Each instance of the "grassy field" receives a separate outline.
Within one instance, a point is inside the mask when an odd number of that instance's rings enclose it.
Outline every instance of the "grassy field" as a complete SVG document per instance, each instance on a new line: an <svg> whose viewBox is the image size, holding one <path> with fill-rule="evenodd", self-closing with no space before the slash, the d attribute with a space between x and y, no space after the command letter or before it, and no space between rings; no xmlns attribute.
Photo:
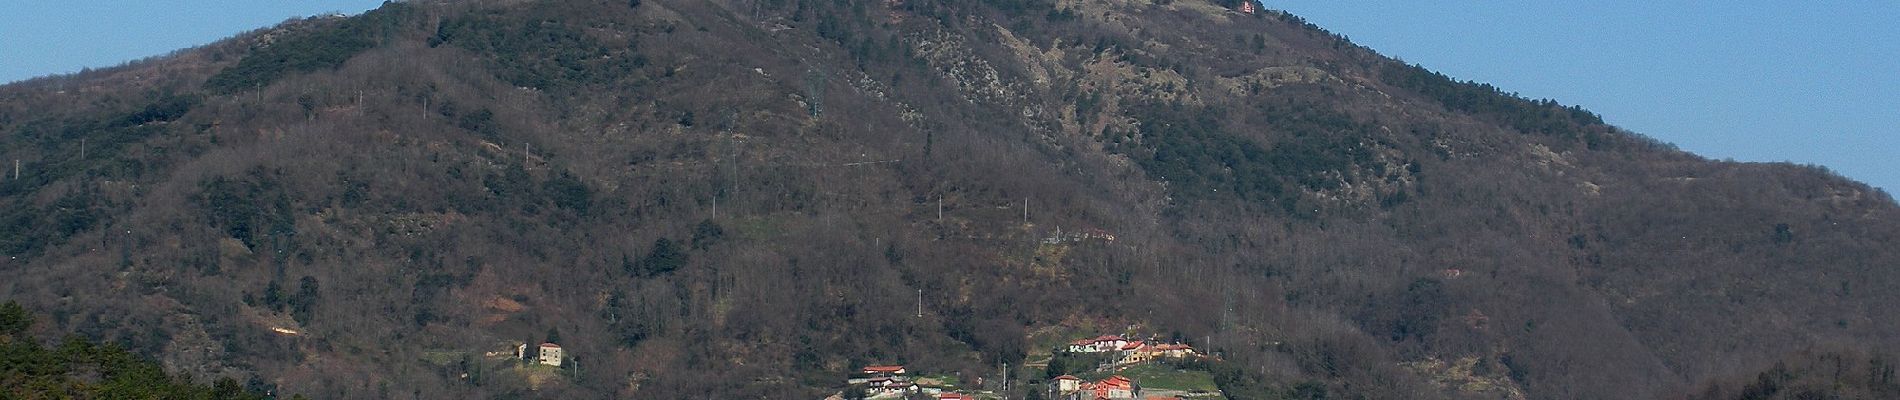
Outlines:
<svg viewBox="0 0 1900 400"><path fill-rule="evenodd" d="M1170 390L1219 392L1209 372L1201 371L1179 370L1163 364L1149 363L1129 367L1120 371L1110 372L1098 372L1083 374L1077 377L1090 380L1099 379L1118 374L1133 379L1142 387L1146 389L1159 389Z"/></svg>

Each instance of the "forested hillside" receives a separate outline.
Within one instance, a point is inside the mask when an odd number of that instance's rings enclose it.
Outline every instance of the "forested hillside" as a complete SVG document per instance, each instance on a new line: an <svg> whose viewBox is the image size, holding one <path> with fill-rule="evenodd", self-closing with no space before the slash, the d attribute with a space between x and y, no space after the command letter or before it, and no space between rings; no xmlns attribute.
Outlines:
<svg viewBox="0 0 1900 400"><path fill-rule="evenodd" d="M1024 362L1084 333L1155 334L1219 356L1208 372L1229 399L1322 398L1749 398L1756 375L1787 397L1831 374L1856 376L1842 393L1891 393L1890 350L1900 342L1898 215L1890 195L1817 167L1710 160L1608 124L1590 111L1437 74L1375 53L1284 12L1239 12L1243 0L842 0L428 1L392 2L359 16L306 18L125 66L0 85L0 297L43 312L43 335L91 337L158 360L168 372L208 382L228 377L254 391L324 398L818 398L842 391L846 377L867 364L901 364L1021 398L1048 376ZM556 367L522 363L516 348L557 342L569 358Z"/></svg>

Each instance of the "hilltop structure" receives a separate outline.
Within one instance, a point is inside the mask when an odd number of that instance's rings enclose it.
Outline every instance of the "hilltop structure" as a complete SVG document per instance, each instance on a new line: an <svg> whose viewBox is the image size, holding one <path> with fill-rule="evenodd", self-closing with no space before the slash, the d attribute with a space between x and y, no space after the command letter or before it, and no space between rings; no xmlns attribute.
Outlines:
<svg viewBox="0 0 1900 400"><path fill-rule="evenodd" d="M543 343L538 346L536 357L536 363L544 365L556 366L557 367L563 365L564 359L564 351L562 347L553 343Z"/></svg>

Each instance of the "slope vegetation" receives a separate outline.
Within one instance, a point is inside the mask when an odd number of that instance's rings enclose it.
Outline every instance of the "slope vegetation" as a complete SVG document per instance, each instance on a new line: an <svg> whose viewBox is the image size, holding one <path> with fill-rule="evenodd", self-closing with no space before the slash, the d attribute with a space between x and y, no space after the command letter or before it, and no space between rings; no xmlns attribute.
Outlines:
<svg viewBox="0 0 1900 400"><path fill-rule="evenodd" d="M641 1L394 2L357 17L303 19L138 64L0 86L0 156L19 165L0 182L0 295L48 312L50 328L111 341L189 376L255 378L268 389L317 397L824 397L864 364L894 363L967 382L1040 382L1041 374L1021 367L1036 333L1093 329L1169 335L1226 359L1213 377L1230 398L1657 398L1754 370L1820 342L1879 352L1900 341L1899 284L1895 203L1887 194L1815 167L1712 161L1609 125L1585 110L1456 80L1376 54L1287 14L1233 12L1240 2L1113 0L647 0ZM512 360L516 344L560 343L570 361L540 369Z"/></svg>

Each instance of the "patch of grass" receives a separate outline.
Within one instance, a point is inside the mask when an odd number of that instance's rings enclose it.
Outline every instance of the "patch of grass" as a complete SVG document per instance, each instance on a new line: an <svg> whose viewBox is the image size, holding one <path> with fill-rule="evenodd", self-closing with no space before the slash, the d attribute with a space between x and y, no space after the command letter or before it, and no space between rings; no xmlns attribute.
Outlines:
<svg viewBox="0 0 1900 400"><path fill-rule="evenodd" d="M433 365L442 366L453 365L462 361L467 356L467 352L450 350L425 350L419 358Z"/></svg>

